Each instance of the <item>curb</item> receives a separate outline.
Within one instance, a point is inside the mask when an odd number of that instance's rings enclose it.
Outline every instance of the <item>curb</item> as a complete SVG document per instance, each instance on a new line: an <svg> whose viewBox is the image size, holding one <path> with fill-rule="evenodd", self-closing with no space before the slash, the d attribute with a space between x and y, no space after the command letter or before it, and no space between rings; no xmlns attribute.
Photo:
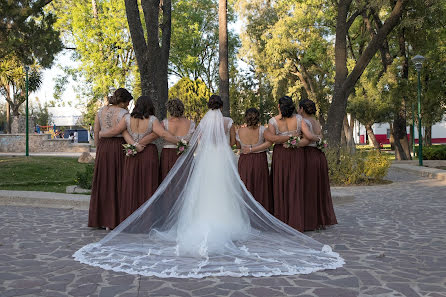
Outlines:
<svg viewBox="0 0 446 297"><path fill-rule="evenodd" d="M407 164L391 164L391 168L401 171L414 173L421 176L439 180L442 181L446 181L446 170L439 169L420 166L411 165Z"/></svg>
<svg viewBox="0 0 446 297"><path fill-rule="evenodd" d="M66 209L87 210L89 209L90 195L68 194L48 192L26 191L16 191L0 190L0 206L23 206L34 207L57 208ZM342 204L354 202L355 197L351 195L340 193L336 190L332 192L333 204Z"/></svg>
<svg viewBox="0 0 446 297"><path fill-rule="evenodd" d="M14 191L0 190L0 205L15 206L43 207L50 208L76 209L79 210L88 210L89 208L90 195L68 194L48 192L26 191Z"/></svg>

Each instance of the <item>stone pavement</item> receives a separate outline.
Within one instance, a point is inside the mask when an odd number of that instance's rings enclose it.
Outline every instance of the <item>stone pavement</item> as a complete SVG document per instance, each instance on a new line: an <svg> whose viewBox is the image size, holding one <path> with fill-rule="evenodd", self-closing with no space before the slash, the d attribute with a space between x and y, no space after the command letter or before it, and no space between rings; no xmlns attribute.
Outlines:
<svg viewBox="0 0 446 297"><path fill-rule="evenodd" d="M339 224L326 230L306 233L315 239L331 246L345 258L346 264L343 268L318 272L306 275L259 278L247 277L241 278L223 277L199 279L163 279L130 275L108 271L75 262L71 256L77 249L88 243L99 240L107 233L103 230L94 230L86 227L87 212L81 210L40 208L12 206L0 206L0 296L119 296L123 297L140 296L228 296L233 297L256 296L343 296L415 296L446 297L446 182L391 169L388 178L395 183L381 186L343 188L344 192L351 194L350 198L334 201Z"/></svg>

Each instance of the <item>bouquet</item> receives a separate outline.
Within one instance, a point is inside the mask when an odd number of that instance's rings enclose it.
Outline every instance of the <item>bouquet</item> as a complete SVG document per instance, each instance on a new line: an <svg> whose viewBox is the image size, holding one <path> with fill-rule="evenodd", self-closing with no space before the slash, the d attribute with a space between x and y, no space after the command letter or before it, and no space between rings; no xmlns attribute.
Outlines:
<svg viewBox="0 0 446 297"><path fill-rule="evenodd" d="M137 153L136 146L132 144L123 144L123 149L127 157L131 156L135 156Z"/></svg>
<svg viewBox="0 0 446 297"><path fill-rule="evenodd" d="M300 140L300 137L296 136L290 136L290 137L284 144L283 142L283 147L286 148L297 148Z"/></svg>
<svg viewBox="0 0 446 297"><path fill-rule="evenodd" d="M179 155L183 153L187 150L188 146L188 142L186 140L182 139L178 141L176 145L177 145L177 155Z"/></svg>
<svg viewBox="0 0 446 297"><path fill-rule="evenodd" d="M316 146L319 150L324 151L327 146L327 141L324 139L320 139L317 143L316 141Z"/></svg>

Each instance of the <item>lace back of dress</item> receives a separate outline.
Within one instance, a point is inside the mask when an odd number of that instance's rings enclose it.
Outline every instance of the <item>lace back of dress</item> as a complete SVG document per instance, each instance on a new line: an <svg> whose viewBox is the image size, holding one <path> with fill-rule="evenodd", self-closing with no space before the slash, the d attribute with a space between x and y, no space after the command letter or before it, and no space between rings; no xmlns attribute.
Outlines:
<svg viewBox="0 0 446 297"><path fill-rule="evenodd" d="M106 130L113 128L114 126L118 124L124 115L128 113L128 111L124 109L118 107L112 106L103 106L98 113L101 129Z"/></svg>

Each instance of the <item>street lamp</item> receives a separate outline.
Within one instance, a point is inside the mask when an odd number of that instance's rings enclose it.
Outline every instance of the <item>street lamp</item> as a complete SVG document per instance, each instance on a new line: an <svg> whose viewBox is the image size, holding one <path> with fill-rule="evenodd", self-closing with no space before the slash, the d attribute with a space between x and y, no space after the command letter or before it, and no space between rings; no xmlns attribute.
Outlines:
<svg viewBox="0 0 446 297"><path fill-rule="evenodd" d="M29 114L29 106L28 101L29 103L28 96L28 87L29 81L28 77L29 67L28 65L24 66L26 78L25 85L26 103L26 152L25 150L26 156L29 156L29 122L28 118Z"/></svg>
<svg viewBox="0 0 446 297"><path fill-rule="evenodd" d="M414 64L417 71L418 79L418 131L419 145L418 156L419 162L419 166L423 166L422 145L422 133L421 128L422 130L421 121L421 92L420 73L423 62L426 59L424 57L420 55L416 55L416 56L412 58L412 60Z"/></svg>

